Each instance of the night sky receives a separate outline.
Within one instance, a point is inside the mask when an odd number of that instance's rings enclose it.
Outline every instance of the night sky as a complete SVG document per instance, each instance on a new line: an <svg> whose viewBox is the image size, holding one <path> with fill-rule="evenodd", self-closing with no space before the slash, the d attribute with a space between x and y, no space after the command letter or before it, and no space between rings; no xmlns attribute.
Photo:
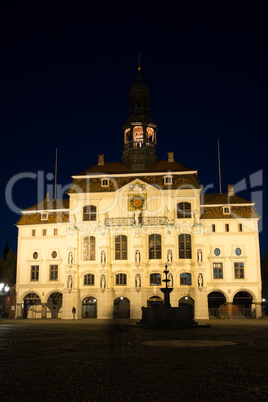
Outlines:
<svg viewBox="0 0 268 402"><path fill-rule="evenodd" d="M267 1L189 1L179 2L131 1L68 2L54 1L22 1L2 0L0 7L0 73L1 196L0 257L8 235L9 246L16 252L18 213L11 211L6 200L6 188L12 188L12 202L18 211L37 203L37 176L44 179L42 191L52 190L56 148L58 148L58 183L65 191L71 182L71 176L87 169L97 163L98 154L105 154L105 162L121 161L123 142L122 126L128 116L128 93L136 78L138 50L143 52L141 62L143 77L151 92L151 114L158 127L158 159L167 159L167 152L174 152L176 160L186 166L197 170L201 184L210 187L209 192L219 192L217 142L219 138L221 155L222 192L226 192L227 184L242 183L239 195L248 199L257 200L257 209L262 218L260 222L261 256L268 250L268 214L265 207L267 180L267 146L264 141L267 135L268 7Z"/></svg>

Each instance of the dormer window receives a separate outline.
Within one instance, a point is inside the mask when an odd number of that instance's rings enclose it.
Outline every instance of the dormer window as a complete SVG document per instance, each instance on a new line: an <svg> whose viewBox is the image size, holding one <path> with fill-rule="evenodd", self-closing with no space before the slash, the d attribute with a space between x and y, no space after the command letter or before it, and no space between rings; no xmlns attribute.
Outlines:
<svg viewBox="0 0 268 402"><path fill-rule="evenodd" d="M224 206L223 209L223 214L230 214L230 207L228 206Z"/></svg>
<svg viewBox="0 0 268 402"><path fill-rule="evenodd" d="M41 221L45 221L48 220L48 213L47 212L43 212L42 214L41 212Z"/></svg>
<svg viewBox="0 0 268 402"><path fill-rule="evenodd" d="M172 185L172 176L164 176L164 184L167 185Z"/></svg>
<svg viewBox="0 0 268 402"><path fill-rule="evenodd" d="M101 187L109 187L109 179L105 178L103 179L101 179Z"/></svg>

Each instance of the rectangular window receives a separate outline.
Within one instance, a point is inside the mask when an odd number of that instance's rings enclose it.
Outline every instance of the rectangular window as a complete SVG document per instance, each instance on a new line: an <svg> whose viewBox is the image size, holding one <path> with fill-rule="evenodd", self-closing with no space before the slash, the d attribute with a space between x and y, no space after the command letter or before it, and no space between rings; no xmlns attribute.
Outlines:
<svg viewBox="0 0 268 402"><path fill-rule="evenodd" d="M225 231L228 232L229 232L229 224L225 224Z"/></svg>
<svg viewBox="0 0 268 402"><path fill-rule="evenodd" d="M37 265L33 265L35 266L31 266L31 281L38 281L39 279L39 266Z"/></svg>
<svg viewBox="0 0 268 402"><path fill-rule="evenodd" d="M238 231L241 232L243 231L243 227L242 224L239 224L238 227Z"/></svg>
<svg viewBox="0 0 268 402"><path fill-rule="evenodd" d="M179 237L179 259L188 259L192 258L191 255L191 235L189 234L180 234Z"/></svg>
<svg viewBox="0 0 268 402"><path fill-rule="evenodd" d="M213 278L216 279L223 279L223 264L221 263L213 263Z"/></svg>
<svg viewBox="0 0 268 402"><path fill-rule="evenodd" d="M84 277L84 285L87 286L94 286L94 275L92 274L86 274Z"/></svg>
<svg viewBox="0 0 268 402"><path fill-rule="evenodd" d="M93 205L83 206L83 220L86 221L96 221L96 218L97 210L96 206Z"/></svg>
<svg viewBox="0 0 268 402"><path fill-rule="evenodd" d="M153 235L149 235L149 259L161 259L161 235L157 234L151 234Z"/></svg>
<svg viewBox="0 0 268 402"><path fill-rule="evenodd" d="M58 234L58 229L55 228L54 231L54 236L57 236Z"/></svg>
<svg viewBox="0 0 268 402"><path fill-rule="evenodd" d="M47 232L46 229L43 229L43 233L42 231L44 237L45 235L46 237Z"/></svg>
<svg viewBox="0 0 268 402"><path fill-rule="evenodd" d="M235 262L234 265L235 279L244 279L244 263L242 262Z"/></svg>
<svg viewBox="0 0 268 402"><path fill-rule="evenodd" d="M127 284L127 275L125 274L117 274L116 277L116 285L123 285L123 286Z"/></svg>
<svg viewBox="0 0 268 402"><path fill-rule="evenodd" d="M127 236L123 235L119 235L115 237L115 260L126 260L127 258Z"/></svg>
<svg viewBox="0 0 268 402"><path fill-rule="evenodd" d="M50 265L50 275L49 279L52 281L54 280L58 280L58 265Z"/></svg>
<svg viewBox="0 0 268 402"><path fill-rule="evenodd" d="M215 224L212 224L211 229L214 234L216 232L216 228Z"/></svg>
<svg viewBox="0 0 268 402"><path fill-rule="evenodd" d="M32 237L35 237L36 233L35 229L33 229L32 232Z"/></svg>

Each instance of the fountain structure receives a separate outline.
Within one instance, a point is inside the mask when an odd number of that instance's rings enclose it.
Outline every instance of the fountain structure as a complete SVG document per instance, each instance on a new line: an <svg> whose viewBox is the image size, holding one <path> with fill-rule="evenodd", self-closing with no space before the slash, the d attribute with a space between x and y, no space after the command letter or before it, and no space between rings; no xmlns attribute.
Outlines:
<svg viewBox="0 0 268 402"><path fill-rule="evenodd" d="M170 294L173 290L173 288L168 286L169 282L171 281L168 277L169 270L168 269L168 264L165 264L165 270L163 271L165 275L165 279L162 280L165 284L165 287L160 289L164 295L164 306L146 307L142 307L142 319L136 324L147 327L162 328L177 328L189 326L194 326L198 324L193 320L191 311L187 308L183 307L171 307L170 300Z"/></svg>

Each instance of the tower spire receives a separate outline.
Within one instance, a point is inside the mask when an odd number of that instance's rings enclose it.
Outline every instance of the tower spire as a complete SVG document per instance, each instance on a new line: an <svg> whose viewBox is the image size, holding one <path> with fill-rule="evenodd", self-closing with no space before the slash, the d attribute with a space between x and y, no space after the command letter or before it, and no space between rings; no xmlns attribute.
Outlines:
<svg viewBox="0 0 268 402"><path fill-rule="evenodd" d="M132 86L129 93L129 115L123 127L124 133L124 149L122 159L123 164L129 169L133 171L144 171L156 164L157 160L156 147L156 138L157 126L154 122L150 114L150 92L146 84L142 81L141 66L141 51L138 54L138 64L137 81Z"/></svg>

